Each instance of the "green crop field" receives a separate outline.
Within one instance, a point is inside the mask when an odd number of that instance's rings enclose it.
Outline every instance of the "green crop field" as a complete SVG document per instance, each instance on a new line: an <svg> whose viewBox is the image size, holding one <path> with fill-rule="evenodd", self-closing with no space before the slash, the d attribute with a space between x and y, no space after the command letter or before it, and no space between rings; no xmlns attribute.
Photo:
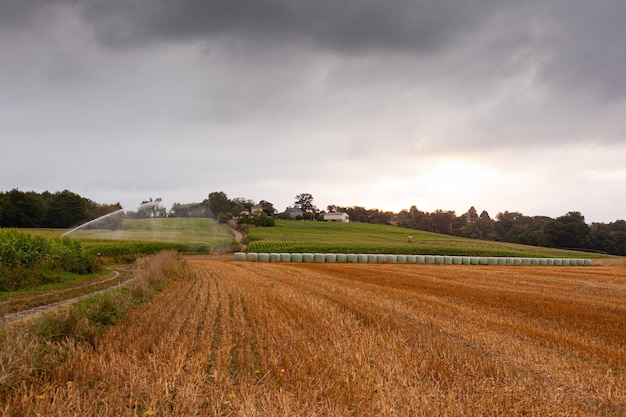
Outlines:
<svg viewBox="0 0 626 417"><path fill-rule="evenodd" d="M124 219L119 230L97 229L79 229L69 233L68 237L82 241L85 248L88 252L101 254L105 256L119 256L125 253L152 253L162 250L173 249L185 252L211 252L217 248L228 247L236 243L231 230L219 224L215 220L206 218L154 218L150 219ZM59 237L68 230L60 229L22 229L24 231L49 237Z"/></svg>
<svg viewBox="0 0 626 417"><path fill-rule="evenodd" d="M385 225L359 223L315 222L309 221L277 221L275 227L252 227L249 232L249 251L254 252L318 252L341 253L383 253L494 256L550 257L590 257L589 253L584 253L499 242L468 239Z"/></svg>
<svg viewBox="0 0 626 417"><path fill-rule="evenodd" d="M277 221L274 227L250 227L248 234L248 250L252 252L311 252L334 253L382 253L482 256L498 256L591 258L603 256L585 253L499 242L469 239L432 233L386 225L359 223L317 222L312 221ZM156 218L152 219L124 219L119 230L91 229L80 229L70 233L69 237L80 240L89 252L118 256L125 252L150 253L166 249L173 249L185 252L208 253L220 248L229 248L236 243L232 232L228 227L208 218ZM57 237L67 231L56 229L27 229L31 232L49 237Z"/></svg>

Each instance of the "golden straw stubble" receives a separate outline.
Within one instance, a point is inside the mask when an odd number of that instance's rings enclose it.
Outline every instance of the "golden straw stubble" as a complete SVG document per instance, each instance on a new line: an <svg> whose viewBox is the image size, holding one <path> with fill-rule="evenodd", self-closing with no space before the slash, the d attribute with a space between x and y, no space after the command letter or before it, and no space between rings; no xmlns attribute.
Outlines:
<svg viewBox="0 0 626 417"><path fill-rule="evenodd" d="M194 277L175 281L149 304L135 309L129 318L110 329L93 350L78 347L58 371L54 382L36 392L23 392L21 409L33 414L130 415L246 415L250 416L379 415L626 415L626 267L555 267L358 264L306 264L234 262L223 257L191 257L187 260Z"/></svg>

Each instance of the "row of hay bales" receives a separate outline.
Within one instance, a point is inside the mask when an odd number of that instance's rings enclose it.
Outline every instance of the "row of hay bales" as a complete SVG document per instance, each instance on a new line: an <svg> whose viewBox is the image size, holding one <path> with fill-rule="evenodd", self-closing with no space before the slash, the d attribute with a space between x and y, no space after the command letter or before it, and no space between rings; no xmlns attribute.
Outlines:
<svg viewBox="0 0 626 417"><path fill-rule="evenodd" d="M578 266L591 265L591 259L532 258L508 257L481 257L459 256L417 255L373 254L354 254L316 253L253 253L235 252L233 257L237 261L266 262L285 262L300 263L304 262L327 263L387 263L430 264L473 265L531 265Z"/></svg>

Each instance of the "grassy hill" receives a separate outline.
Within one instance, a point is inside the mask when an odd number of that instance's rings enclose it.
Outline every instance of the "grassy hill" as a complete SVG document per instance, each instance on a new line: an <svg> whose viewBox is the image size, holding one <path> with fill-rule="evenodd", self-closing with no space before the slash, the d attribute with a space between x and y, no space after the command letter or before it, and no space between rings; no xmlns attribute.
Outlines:
<svg viewBox="0 0 626 417"><path fill-rule="evenodd" d="M248 235L250 252L298 252L365 253L427 254L448 255L496 256L545 257L592 257L587 253L553 249L508 243L477 240L450 236L391 226L360 223L346 223L299 221L277 221L275 228L252 227Z"/></svg>
<svg viewBox="0 0 626 417"><path fill-rule="evenodd" d="M391 226L359 223L316 222L310 221L277 221L275 227L250 227L248 235L249 250L253 252L383 253L486 256L556 257L601 257L593 254L498 242L468 239ZM69 236L82 241L84 246L94 252L122 254L127 247L138 252L151 252L168 248L193 252L207 252L229 250L235 242L232 231L228 227L206 218L155 218L151 219L125 219L119 230L91 229L73 231ZM52 229L30 229L35 233L53 237L59 237L66 230Z"/></svg>

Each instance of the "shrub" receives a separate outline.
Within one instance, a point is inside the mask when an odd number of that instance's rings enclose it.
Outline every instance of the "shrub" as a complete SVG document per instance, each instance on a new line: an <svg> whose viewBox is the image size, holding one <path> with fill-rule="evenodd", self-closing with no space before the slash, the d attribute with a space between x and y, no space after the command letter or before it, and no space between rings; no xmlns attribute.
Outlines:
<svg viewBox="0 0 626 417"><path fill-rule="evenodd" d="M254 220L254 222L255 226L266 227L271 227L275 226L275 222L273 218L264 214L261 215L257 216L256 216Z"/></svg>

